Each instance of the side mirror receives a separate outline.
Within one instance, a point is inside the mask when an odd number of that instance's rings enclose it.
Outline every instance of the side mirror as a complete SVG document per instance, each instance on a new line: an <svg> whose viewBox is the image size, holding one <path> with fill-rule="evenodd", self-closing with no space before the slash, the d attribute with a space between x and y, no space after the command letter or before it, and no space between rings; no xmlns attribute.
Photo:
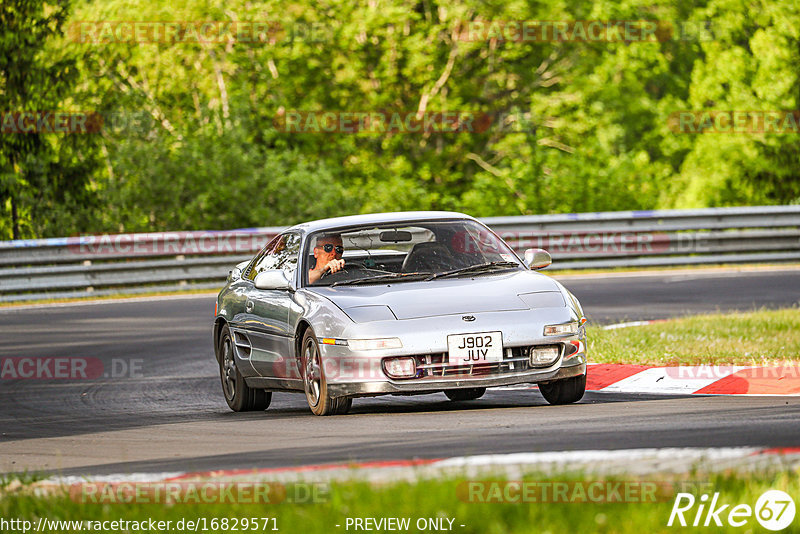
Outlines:
<svg viewBox="0 0 800 534"><path fill-rule="evenodd" d="M264 270L255 276L254 283L255 288L263 290L287 290L291 288L290 282L286 277L283 270L279 269L272 269L268 270Z"/></svg>
<svg viewBox="0 0 800 534"><path fill-rule="evenodd" d="M535 248L525 250L524 255L524 261L530 270L538 270L551 265L552 261L551 255L546 250Z"/></svg>

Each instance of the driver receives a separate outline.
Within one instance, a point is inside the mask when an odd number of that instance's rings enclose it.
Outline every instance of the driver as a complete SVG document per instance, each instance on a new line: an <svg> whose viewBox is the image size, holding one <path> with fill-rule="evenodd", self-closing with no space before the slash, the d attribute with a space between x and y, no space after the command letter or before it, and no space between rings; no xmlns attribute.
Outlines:
<svg viewBox="0 0 800 534"><path fill-rule="evenodd" d="M344 250L342 240L340 234L326 234L316 238L316 243L313 250L316 261L314 268L310 269L308 275L310 284L315 284L326 271L333 273L340 271L344 267L345 261L342 256Z"/></svg>

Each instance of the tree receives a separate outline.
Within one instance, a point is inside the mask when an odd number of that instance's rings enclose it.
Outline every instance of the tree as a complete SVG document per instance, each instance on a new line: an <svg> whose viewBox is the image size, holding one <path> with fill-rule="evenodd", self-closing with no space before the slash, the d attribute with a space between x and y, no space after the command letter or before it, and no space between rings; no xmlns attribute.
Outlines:
<svg viewBox="0 0 800 534"><path fill-rule="evenodd" d="M91 195L87 187L94 165L92 150L93 141L85 135L66 138L66 134L35 132L15 133L7 127L0 136L0 208L5 213L0 231L15 239L23 237L63 231L65 219L83 225L86 221L77 221L85 211ZM52 47L52 41L62 35L62 27L69 14L69 2L41 0L4 0L0 6L0 109L6 126L22 113L31 112L37 121L49 112L62 111L63 105L73 100L72 91L79 77L74 59Z"/></svg>
<svg viewBox="0 0 800 534"><path fill-rule="evenodd" d="M674 184L674 194L668 206L686 208L767 204L782 204L800 201L800 149L798 144L800 96L800 8L796 2L761 0L747 4L738 0L713 0L704 8L697 11L698 18L710 20L713 39L702 42L702 61L698 61L691 73L691 87L688 109L700 112L786 112L785 121L780 121L782 131L759 126L759 118L753 121L754 128L730 133L684 134L683 137L694 137L691 151L686 155Z"/></svg>

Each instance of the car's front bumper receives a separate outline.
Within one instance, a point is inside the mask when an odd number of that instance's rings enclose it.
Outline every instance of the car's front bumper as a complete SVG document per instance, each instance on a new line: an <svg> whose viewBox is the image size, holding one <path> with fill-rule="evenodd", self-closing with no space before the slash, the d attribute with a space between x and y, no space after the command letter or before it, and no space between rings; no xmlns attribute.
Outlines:
<svg viewBox="0 0 800 534"><path fill-rule="evenodd" d="M548 369L531 370L517 373L504 373L495 375L458 377L439 379L432 378L399 380L386 379L344 383L328 383L328 390L334 396L349 396L358 397L391 394L419 394L453 389L483 387L494 387L528 383L532 384L549 382L586 374L586 356L580 352Z"/></svg>

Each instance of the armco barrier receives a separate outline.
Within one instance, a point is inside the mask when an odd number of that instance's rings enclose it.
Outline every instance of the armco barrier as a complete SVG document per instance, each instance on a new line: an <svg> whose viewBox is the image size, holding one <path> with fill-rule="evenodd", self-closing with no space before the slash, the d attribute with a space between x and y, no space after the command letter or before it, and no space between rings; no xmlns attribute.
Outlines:
<svg viewBox="0 0 800 534"><path fill-rule="evenodd" d="M800 261L800 205L759 207L590 213L486 218L482 220L518 251L533 247L544 248L553 255L553 268L573 269L732 263L771 263ZM103 235L0 242L0 301L13 301L183 289L209 289L221 287L226 274L236 263L249 258L283 228L272 227L230 231L206 231Z"/></svg>

